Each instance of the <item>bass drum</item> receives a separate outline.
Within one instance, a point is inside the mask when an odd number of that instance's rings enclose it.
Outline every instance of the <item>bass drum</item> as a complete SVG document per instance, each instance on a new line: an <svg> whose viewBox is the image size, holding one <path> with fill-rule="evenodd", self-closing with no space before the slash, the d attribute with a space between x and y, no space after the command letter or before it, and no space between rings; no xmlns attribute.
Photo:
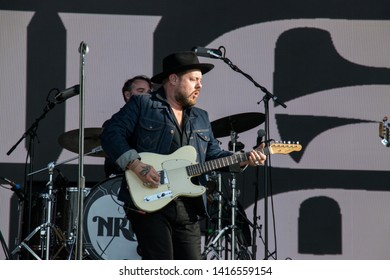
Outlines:
<svg viewBox="0 0 390 280"><path fill-rule="evenodd" d="M84 219L83 223L84 239L84 246L86 253L90 258L100 260L137 260L142 259L137 252L138 244L130 222L126 217L123 207L123 203L116 198L119 191L123 177L123 175L116 175L94 186L84 202Z"/></svg>

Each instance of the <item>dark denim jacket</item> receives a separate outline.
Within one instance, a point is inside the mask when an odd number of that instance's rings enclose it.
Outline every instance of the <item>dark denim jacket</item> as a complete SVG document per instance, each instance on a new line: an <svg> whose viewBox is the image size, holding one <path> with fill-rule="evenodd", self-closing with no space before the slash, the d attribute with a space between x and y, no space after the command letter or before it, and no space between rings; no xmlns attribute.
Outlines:
<svg viewBox="0 0 390 280"><path fill-rule="evenodd" d="M111 158L124 170L128 162L139 157L138 153L143 152L149 152L161 154L169 154L173 138L173 134L175 125L173 117L170 113L168 108L168 104L165 100L165 94L162 86L160 89L150 94L142 95L136 95L105 123L101 138L102 147L106 154ZM197 154L197 162L202 163L208 160L227 156L231 155L232 152L221 150L218 141L214 138L207 112L201 109L194 107L190 113L189 120L186 124L185 130L190 140L190 145L196 148ZM129 197L128 190L124 191L121 190L118 198L123 201L129 202Z"/></svg>

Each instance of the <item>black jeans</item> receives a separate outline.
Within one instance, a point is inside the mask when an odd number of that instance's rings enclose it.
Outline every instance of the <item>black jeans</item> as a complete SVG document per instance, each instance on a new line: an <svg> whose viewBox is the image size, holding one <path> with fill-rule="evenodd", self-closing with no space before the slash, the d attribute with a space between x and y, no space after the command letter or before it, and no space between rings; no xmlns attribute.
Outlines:
<svg viewBox="0 0 390 280"><path fill-rule="evenodd" d="M198 222L198 217L196 209L193 204L193 199L189 198L180 198L171 202L162 209L152 213L140 214L131 210L127 210L127 216L131 222L134 233L136 234L142 259L147 260L201 260L201 239L200 226Z"/></svg>

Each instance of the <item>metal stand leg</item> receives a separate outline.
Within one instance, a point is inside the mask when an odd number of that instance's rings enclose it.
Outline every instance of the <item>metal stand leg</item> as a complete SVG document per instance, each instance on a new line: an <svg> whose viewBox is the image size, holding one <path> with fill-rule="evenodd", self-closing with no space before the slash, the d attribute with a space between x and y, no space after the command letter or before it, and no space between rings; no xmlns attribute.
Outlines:
<svg viewBox="0 0 390 280"><path fill-rule="evenodd" d="M218 215L216 219L209 216L210 224L214 226L212 230L212 234L210 236L205 236L205 243L207 246L204 250L203 256L205 259L212 250L213 254L212 258L222 259L222 255L223 251L222 243L223 239L222 238L216 239L214 235L220 233L222 230L222 203L223 199L222 194L222 185L221 174L216 172L212 172L210 176L209 175L207 179L211 182L212 186L217 185L218 189L215 196L212 193L216 191L214 187L209 187L212 189L211 193L212 199L211 200L211 208L215 200L217 203L217 215ZM213 216L216 213L212 213ZM215 223L217 227L215 229ZM210 240L214 240L212 241L209 243Z"/></svg>
<svg viewBox="0 0 390 280"><path fill-rule="evenodd" d="M215 259L219 260L223 259L222 256L222 251L225 249L222 247L222 243L225 236L230 228L230 226L226 226L226 227L219 231L215 237L210 241L205 250L203 254L205 260L211 253L211 255L210 259Z"/></svg>
<svg viewBox="0 0 390 280"><path fill-rule="evenodd" d="M46 252L45 254L41 253L41 257L30 247L28 245L29 240L38 232L42 235L40 236L46 236L48 233L48 229L53 228L53 231L58 235L56 236L61 238L61 237L60 233L57 228L54 224L46 223L35 228L11 253L13 255L20 251L22 247L26 249L29 252L38 260L42 260L42 256L45 255L45 259L48 260L50 259L50 255L48 254L49 250L50 249L46 248L47 244L47 238L45 237L45 246L41 246L41 252Z"/></svg>
<svg viewBox="0 0 390 280"><path fill-rule="evenodd" d="M219 173L218 181L219 185L218 192L218 228L206 243L206 245L202 255L204 259L220 260L223 259L251 259L248 249L245 245L241 230L236 226L237 204L237 199L235 182L232 181L232 190L233 192L231 201L227 203L231 208L232 217L230 221L232 223L222 228L223 200L221 187L222 183L221 176ZM225 252L225 258L223 255ZM235 180L234 175L233 180Z"/></svg>
<svg viewBox="0 0 390 280"><path fill-rule="evenodd" d="M47 183L48 191L48 196L47 207L46 218L48 223L51 223L52 219L52 209L54 197L53 194L53 178L54 162L50 163L49 164L49 182ZM51 227L49 226L47 227L46 228L46 232L45 255L45 259L48 260L50 259L50 247L51 241L50 243L51 233Z"/></svg>
<svg viewBox="0 0 390 280"><path fill-rule="evenodd" d="M46 216L45 218L46 222L35 228L17 247L13 250L12 255L16 253L23 247L29 252L37 259L42 259L49 260L51 256L50 253L52 230L53 228L53 233L59 238L61 242L64 240L62 233L57 226L52 223L53 205L55 198L53 194L53 176L54 162L48 164L49 176L49 180L47 184L48 192L46 198ZM40 233L41 237L44 241L41 246L41 257L36 254L27 244L30 239L38 232ZM58 251L56 255L60 252Z"/></svg>

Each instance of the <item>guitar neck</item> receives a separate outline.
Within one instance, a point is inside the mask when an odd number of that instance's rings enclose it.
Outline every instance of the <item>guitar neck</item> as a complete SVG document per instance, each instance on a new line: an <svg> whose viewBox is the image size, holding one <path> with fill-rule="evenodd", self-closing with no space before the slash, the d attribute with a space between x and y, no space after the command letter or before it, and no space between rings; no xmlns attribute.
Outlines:
<svg viewBox="0 0 390 280"><path fill-rule="evenodd" d="M230 156L222 158L220 158L208 161L202 164L198 164L190 165L186 167L187 173L190 176L198 176L204 173L210 172L211 171L243 162L248 160L249 152L245 152L247 153L240 153L234 154ZM266 148L263 148L263 153L267 155L271 154L270 153L270 149L268 147L264 147Z"/></svg>

